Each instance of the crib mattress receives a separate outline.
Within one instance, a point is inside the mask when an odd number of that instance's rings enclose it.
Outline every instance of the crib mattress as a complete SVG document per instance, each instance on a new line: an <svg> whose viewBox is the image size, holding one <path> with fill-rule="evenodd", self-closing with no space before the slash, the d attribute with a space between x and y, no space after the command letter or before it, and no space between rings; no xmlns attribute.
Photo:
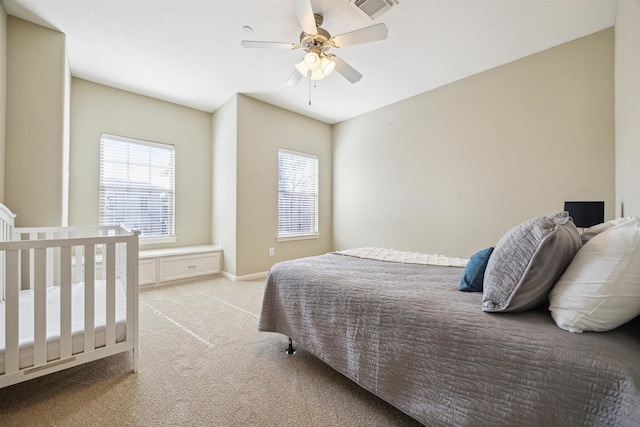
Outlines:
<svg viewBox="0 0 640 427"><path fill-rule="evenodd" d="M19 328L20 368L26 368L34 365L34 292L30 290L20 291L20 305L19 312L20 324ZM47 361L55 360L60 358L60 288L56 286L47 288ZM72 284L72 353L76 354L84 351L84 283ZM105 281L96 281L95 288L95 348L106 346L106 314ZM116 342L123 341L126 337L126 297L125 288L120 284L116 284ZM0 374L5 373L5 304L3 301L0 305Z"/></svg>

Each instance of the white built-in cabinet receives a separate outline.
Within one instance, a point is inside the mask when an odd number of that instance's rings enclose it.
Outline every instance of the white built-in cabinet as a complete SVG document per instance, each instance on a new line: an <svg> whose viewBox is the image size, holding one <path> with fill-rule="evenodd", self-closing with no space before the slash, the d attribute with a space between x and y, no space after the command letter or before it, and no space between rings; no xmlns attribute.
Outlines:
<svg viewBox="0 0 640 427"><path fill-rule="evenodd" d="M204 245L196 246L148 250L140 250L139 255L139 285L157 284L211 275L221 273L221 264L222 248L218 246Z"/></svg>

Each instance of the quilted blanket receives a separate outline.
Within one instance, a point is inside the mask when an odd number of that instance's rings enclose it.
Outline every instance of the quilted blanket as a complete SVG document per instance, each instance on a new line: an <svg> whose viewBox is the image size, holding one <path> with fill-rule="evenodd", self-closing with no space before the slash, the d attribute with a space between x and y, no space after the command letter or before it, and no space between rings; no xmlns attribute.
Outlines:
<svg viewBox="0 0 640 427"><path fill-rule="evenodd" d="M426 425L433 426L478 426L482 425L529 426L551 425L562 426L586 425L639 426L640 420L640 319L635 320L611 332L572 334L557 327L546 308L519 313L487 313L482 311L482 293L463 293L457 290L463 270L459 268L417 264L395 263L331 254L278 263L271 268L266 284L258 330L284 334L326 363L358 384Z"/></svg>
<svg viewBox="0 0 640 427"><path fill-rule="evenodd" d="M460 267L465 267L468 261L467 259L462 259L455 257L451 257L443 255L429 254L401 251L391 249L372 247L363 247L338 251L333 253L344 255L353 256L361 258L374 259L384 261L406 263L425 264Z"/></svg>

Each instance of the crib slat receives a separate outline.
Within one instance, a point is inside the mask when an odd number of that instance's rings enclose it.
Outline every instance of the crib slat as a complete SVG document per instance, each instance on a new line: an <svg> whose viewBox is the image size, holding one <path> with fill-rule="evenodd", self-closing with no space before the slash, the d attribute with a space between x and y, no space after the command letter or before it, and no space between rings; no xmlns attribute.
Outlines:
<svg viewBox="0 0 640 427"><path fill-rule="evenodd" d="M103 258L101 271L100 278L102 280L106 280L106 266L105 261ZM103 254L107 253L106 252L106 243L105 245L101 245Z"/></svg>
<svg viewBox="0 0 640 427"><path fill-rule="evenodd" d="M84 301L85 316L84 323L84 351L88 352L95 349L95 245L85 245L84 248L85 257L84 262L85 266L84 283L85 300ZM79 262L76 259L76 264Z"/></svg>
<svg viewBox="0 0 640 427"><path fill-rule="evenodd" d="M5 264L6 289L5 290L6 301L5 306L5 373L10 374L18 371L19 367L19 276L19 251L6 251Z"/></svg>
<svg viewBox="0 0 640 427"><path fill-rule="evenodd" d="M47 315L47 287L46 262L47 250L43 248L38 248L33 250L34 266L33 274L34 284L34 363L36 367L47 362L47 345L46 341L47 335L46 331Z"/></svg>
<svg viewBox="0 0 640 427"><path fill-rule="evenodd" d="M47 267L46 272L46 283L48 287L55 285L54 284L54 248L47 248L47 252L46 263ZM50 231L46 233L46 239L53 239L53 232Z"/></svg>
<svg viewBox="0 0 640 427"><path fill-rule="evenodd" d="M135 327L133 319L134 313L133 301L134 291L132 286L138 286L138 283L133 284L132 279L133 274L132 265L130 261L130 252L133 248L133 244L129 242L126 245L126 252L127 264L122 268L126 268L126 277L122 272L122 280L125 280L127 298L126 333L126 337L129 341L133 336L134 327ZM135 302L136 306L139 303Z"/></svg>
<svg viewBox="0 0 640 427"><path fill-rule="evenodd" d="M133 342L133 371L137 373L139 362L139 312L138 285L139 275L138 269L139 239L138 241L139 231L133 231L136 237L127 243L126 248L126 269L127 313L127 332L126 339Z"/></svg>
<svg viewBox="0 0 640 427"><path fill-rule="evenodd" d="M60 283L60 330L61 334L60 343L60 358L63 359L70 357L72 354L72 319L71 315L72 311L72 283L71 279L72 273L71 246L61 247L60 254L60 274L61 278Z"/></svg>
<svg viewBox="0 0 640 427"><path fill-rule="evenodd" d="M32 251L29 251L29 270L31 273L29 276L29 289L34 289L35 284L35 280L33 272L34 272L34 256ZM38 240L37 233L33 232L28 234L28 240Z"/></svg>
<svg viewBox="0 0 640 427"><path fill-rule="evenodd" d="M116 261L115 254L116 245L114 243L106 244L106 253L104 253L105 258L103 266L106 271L106 343L107 346L115 344L116 338L115 324L116 304L115 296L116 292L115 283L116 279L115 274Z"/></svg>
<svg viewBox="0 0 640 427"><path fill-rule="evenodd" d="M82 281L83 276L82 271L83 263L82 246L75 246L75 269L74 274L73 283L78 283Z"/></svg>

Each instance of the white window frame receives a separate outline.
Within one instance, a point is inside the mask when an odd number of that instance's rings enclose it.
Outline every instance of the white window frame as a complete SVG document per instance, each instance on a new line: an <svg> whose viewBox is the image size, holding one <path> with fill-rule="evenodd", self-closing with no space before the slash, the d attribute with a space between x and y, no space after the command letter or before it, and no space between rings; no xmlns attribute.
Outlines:
<svg viewBox="0 0 640 427"><path fill-rule="evenodd" d="M152 194L166 193L161 197L166 197L169 201L169 208L164 214L160 214L158 221L162 221L162 217L166 216L168 220L166 227L167 231L149 234L149 228L144 226L150 222L138 218L138 220L122 221L126 226L140 230L140 244L172 243L176 241L175 230L175 146L173 145L102 133L100 139L100 161L99 220L99 225L115 225L114 216L121 217L127 215L122 210L116 214L107 214L106 190L107 186L106 180L105 155L105 147L106 141L112 141L127 144L127 146L142 146L165 151L169 153L169 165L152 165L150 158L147 163L138 163L143 169L146 167L152 170L151 166L163 169L167 174L165 178L154 181L154 177L150 175L150 170L143 175L145 179L150 181L137 184L127 183L127 178L133 174L133 167L135 163L129 163L129 152L122 152L128 158L123 158L125 164L122 172L125 176L122 182L114 182L110 189L146 191ZM130 201L124 195L126 204ZM113 167L116 162L109 162ZM156 215L160 212L151 212Z"/></svg>
<svg viewBox="0 0 640 427"><path fill-rule="evenodd" d="M311 239L316 239L320 237L318 215L319 217L319 159L316 155L279 148L278 153L278 225L277 242L285 241ZM292 159L297 159L311 168L310 172L316 176L311 177L310 183L307 179L307 188L292 189L294 191L284 191L282 187L285 182L281 182L282 173L281 166L281 155L288 156ZM282 215L284 210L283 197L287 192L290 196L297 193L304 195L313 197L312 210L310 217L302 221L311 225L303 230L292 230L291 217ZM294 203L301 203L301 200L290 200ZM293 168L293 165L288 165Z"/></svg>

